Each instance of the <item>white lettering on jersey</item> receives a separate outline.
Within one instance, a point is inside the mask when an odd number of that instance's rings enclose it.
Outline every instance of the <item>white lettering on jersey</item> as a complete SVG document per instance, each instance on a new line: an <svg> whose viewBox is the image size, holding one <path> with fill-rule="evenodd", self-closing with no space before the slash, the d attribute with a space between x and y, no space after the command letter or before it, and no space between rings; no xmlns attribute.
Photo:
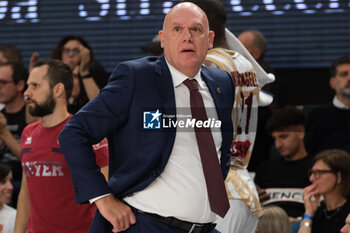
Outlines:
<svg viewBox="0 0 350 233"><path fill-rule="evenodd" d="M23 144L27 145L32 143L32 137L27 137L25 143Z"/></svg>
<svg viewBox="0 0 350 233"><path fill-rule="evenodd" d="M62 165L61 162L55 161L34 161L30 162L23 162L22 164L23 170L27 177L35 176L38 177L51 177L64 176L64 173L62 169Z"/></svg>

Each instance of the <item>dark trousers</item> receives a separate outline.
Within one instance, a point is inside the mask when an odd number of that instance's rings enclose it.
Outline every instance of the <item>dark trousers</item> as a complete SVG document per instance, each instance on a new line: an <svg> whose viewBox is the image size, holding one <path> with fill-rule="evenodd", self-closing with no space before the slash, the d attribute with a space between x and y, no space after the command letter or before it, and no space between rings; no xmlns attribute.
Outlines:
<svg viewBox="0 0 350 233"><path fill-rule="evenodd" d="M134 213L136 217L136 224L130 226L130 228L122 233L184 233L187 232L177 228L171 227L154 219L149 216L139 212L133 208ZM112 225L106 220L102 217L98 210L97 211L94 220L90 228L90 233L112 233ZM210 233L219 233L215 229Z"/></svg>

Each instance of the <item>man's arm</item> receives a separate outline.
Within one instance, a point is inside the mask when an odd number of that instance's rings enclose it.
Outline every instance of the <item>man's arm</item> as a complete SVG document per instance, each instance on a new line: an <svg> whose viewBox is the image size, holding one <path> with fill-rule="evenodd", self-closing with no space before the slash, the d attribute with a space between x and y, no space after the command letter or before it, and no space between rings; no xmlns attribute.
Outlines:
<svg viewBox="0 0 350 233"><path fill-rule="evenodd" d="M15 156L20 159L20 144L14 137L7 127L7 120L3 114L1 112L0 114L0 138L2 141L2 142L6 144L6 145Z"/></svg>
<svg viewBox="0 0 350 233"><path fill-rule="evenodd" d="M101 172L104 176L107 182L108 180L109 166L105 166L101 168Z"/></svg>
<svg viewBox="0 0 350 233"><path fill-rule="evenodd" d="M17 208L17 212L14 233L24 233L27 231L28 219L30 212L30 203L28 191L28 188L25 174L23 173L22 177L22 181L21 188L18 199Z"/></svg>
<svg viewBox="0 0 350 233"><path fill-rule="evenodd" d="M122 63L113 72L109 82L105 88L101 90L100 94L86 105L67 122L59 137L60 145L67 162L73 181L75 188L75 195L77 203L84 203L92 199L112 192L100 170L96 163L96 157L92 145L99 142L108 135L112 135L127 121L128 117L134 82L133 76L134 72L130 67ZM115 199L114 195L108 195L94 202L101 213L114 227L114 231L117 232L127 228L135 222L135 216L129 207L120 201ZM115 156L114 152L110 152L110 156ZM111 163L109 169L114 168ZM112 141L108 143L116 143Z"/></svg>
<svg viewBox="0 0 350 233"><path fill-rule="evenodd" d="M65 157L72 177L76 192L75 193L77 203L86 203L88 200L111 192L109 187L96 162L96 157L92 145L98 143L108 135L112 135L126 122L128 117L131 98L133 91L133 70L128 66L120 64L117 69L113 72L109 82L105 88L101 90L100 94L88 103L68 121L61 133L59 139L62 151ZM110 152L110 156L115 156L114 152Z"/></svg>

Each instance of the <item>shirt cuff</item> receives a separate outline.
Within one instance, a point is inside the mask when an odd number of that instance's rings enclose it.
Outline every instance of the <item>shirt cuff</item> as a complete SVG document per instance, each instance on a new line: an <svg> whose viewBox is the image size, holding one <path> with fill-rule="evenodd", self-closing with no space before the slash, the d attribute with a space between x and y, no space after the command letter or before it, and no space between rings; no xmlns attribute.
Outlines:
<svg viewBox="0 0 350 233"><path fill-rule="evenodd" d="M109 195L111 195L111 193L107 193L109 194L102 195L95 198L89 199L90 204L91 204L100 199Z"/></svg>

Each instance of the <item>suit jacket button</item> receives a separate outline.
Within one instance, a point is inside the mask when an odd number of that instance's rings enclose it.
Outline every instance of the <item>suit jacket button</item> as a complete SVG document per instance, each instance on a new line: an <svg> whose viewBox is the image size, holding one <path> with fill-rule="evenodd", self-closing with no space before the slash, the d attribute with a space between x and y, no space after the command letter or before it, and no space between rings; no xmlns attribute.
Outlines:
<svg viewBox="0 0 350 233"><path fill-rule="evenodd" d="M153 176L157 176L157 172L156 171L152 171Z"/></svg>

